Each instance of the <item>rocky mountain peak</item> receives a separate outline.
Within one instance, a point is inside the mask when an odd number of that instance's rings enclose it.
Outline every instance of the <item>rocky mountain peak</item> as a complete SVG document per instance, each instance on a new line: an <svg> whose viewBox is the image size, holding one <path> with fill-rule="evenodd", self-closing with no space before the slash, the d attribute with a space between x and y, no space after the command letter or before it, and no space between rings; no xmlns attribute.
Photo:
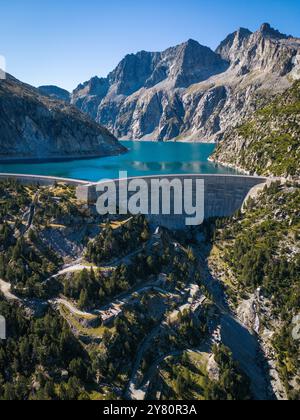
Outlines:
<svg viewBox="0 0 300 420"><path fill-rule="evenodd" d="M273 28L268 23L264 23L257 32L253 33L246 29L242 28L236 32L228 36L220 45L216 51L222 58L230 61L231 68L236 76L244 76L254 71L258 71L275 75L282 77L289 73L293 69L295 62L295 57L300 46L299 40L294 39L281 33L277 30Z"/></svg>
<svg viewBox="0 0 300 420"><path fill-rule="evenodd" d="M97 109L101 102L103 98L107 95L109 88L109 82L107 78L100 78L96 76L84 83L79 85L73 92L71 96L71 103L75 105L84 112L89 115L95 120L97 116Z"/></svg>
<svg viewBox="0 0 300 420"><path fill-rule="evenodd" d="M100 78L96 76L84 83L79 85L74 91L73 94L86 95L86 94L93 95L99 95L103 97L107 94L108 88L108 82L106 78Z"/></svg>
<svg viewBox="0 0 300 420"><path fill-rule="evenodd" d="M184 43L168 49L162 52L153 52L141 51L135 54L130 54L126 55L116 68L104 79L100 79L96 77L78 86L74 91L72 97L72 102L86 112L88 108L93 117L96 112L95 108L107 94L108 97L125 96L129 96L143 88L151 88L164 81L168 82L177 88L186 88L192 84L200 82L218 73L222 72L228 68L228 64L219 56L209 48L201 45L193 39L190 39ZM88 98L88 102L82 103L83 97ZM95 96L99 99L97 102Z"/></svg>
<svg viewBox="0 0 300 420"><path fill-rule="evenodd" d="M122 60L114 71L109 74L108 78L110 86L114 87L113 91L117 94L124 95L129 95L140 89L146 82L150 77L153 71L157 55L158 54L144 51L141 51L135 54L129 54Z"/></svg>
<svg viewBox="0 0 300 420"><path fill-rule="evenodd" d="M205 80L214 75L225 71L228 67L228 63L217 54L209 48L202 45L191 39L185 43L177 47L177 51L174 62L170 77L174 82L176 87L185 88L191 85Z"/></svg>
<svg viewBox="0 0 300 420"><path fill-rule="evenodd" d="M200 43L199 45L199 42L193 39L190 39L187 41L183 44L181 44L187 46L185 47L195 48L199 47Z"/></svg>
<svg viewBox="0 0 300 420"><path fill-rule="evenodd" d="M237 30L236 34L240 37L244 37L242 38L249 37L252 33L249 29L241 27Z"/></svg>
<svg viewBox="0 0 300 420"><path fill-rule="evenodd" d="M233 59L233 55L236 51L242 47L244 41L248 39L252 34L253 33L249 30L245 28L239 28L238 30L232 33L226 37L224 41L223 40L217 49L216 48L216 53L218 54L224 59L228 61L232 61Z"/></svg>
<svg viewBox="0 0 300 420"><path fill-rule="evenodd" d="M285 39L289 38L287 35L280 33L281 32L277 30L272 27L271 26L269 23L264 23L260 28L259 32L262 36L267 37L281 39Z"/></svg>
<svg viewBox="0 0 300 420"><path fill-rule="evenodd" d="M60 100L64 101L68 103L70 102L70 98L71 94L66 90L56 86L48 85L50 86L40 86L38 89L40 93L53 99Z"/></svg>

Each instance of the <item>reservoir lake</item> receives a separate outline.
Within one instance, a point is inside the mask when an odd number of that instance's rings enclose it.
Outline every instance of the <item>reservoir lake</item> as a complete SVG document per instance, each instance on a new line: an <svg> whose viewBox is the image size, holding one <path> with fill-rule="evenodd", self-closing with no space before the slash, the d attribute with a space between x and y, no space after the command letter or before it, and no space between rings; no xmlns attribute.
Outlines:
<svg viewBox="0 0 300 420"><path fill-rule="evenodd" d="M123 141L122 143L129 151L123 155L109 157L55 162L29 163L0 163L0 173L7 173L28 174L69 178L91 181L98 181L102 179L111 179L118 178L120 171L127 171L129 177L165 174L239 174L235 170L209 162L208 158L214 152L215 144L193 143L179 143L169 142L165 143L151 142Z"/></svg>

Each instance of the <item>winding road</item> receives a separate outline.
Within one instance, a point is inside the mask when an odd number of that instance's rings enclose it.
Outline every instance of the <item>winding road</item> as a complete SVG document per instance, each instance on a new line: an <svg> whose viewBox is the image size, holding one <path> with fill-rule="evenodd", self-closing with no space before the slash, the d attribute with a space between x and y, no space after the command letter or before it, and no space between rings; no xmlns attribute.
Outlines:
<svg viewBox="0 0 300 420"><path fill-rule="evenodd" d="M197 253L201 262L203 282L213 297L214 302L220 312L221 334L221 342L230 349L233 355L234 359L238 361L241 367L250 379L252 393L257 400L272 400L276 398L272 389L267 360L264 360L258 339L243 324L231 311L227 304L226 297L222 286L219 280L213 277L209 269L205 258ZM183 352L175 352L157 359L153 364L138 387L137 377L139 367L145 353L149 348L152 341L155 337L163 332L163 323L155 328L152 332L142 343L138 351L127 390L126 391L126 398L134 400L145 399L152 379L159 366L168 356L180 354Z"/></svg>
<svg viewBox="0 0 300 420"><path fill-rule="evenodd" d="M165 320L163 323L153 329L151 333L146 337L140 346L133 365L131 377L125 395L126 399L133 400L145 400L146 390L143 386L138 388L138 381L137 377L139 368L141 364L144 354L149 348L154 338L163 333L165 326Z"/></svg>
<svg viewBox="0 0 300 420"><path fill-rule="evenodd" d="M213 277L207 265L206 259L196 251L201 262L203 282L213 297L214 302L220 312L221 333L222 343L230 349L234 357L251 380L251 386L253 394L257 400L266 400L275 399L270 380L269 373L268 362L263 357L259 342L256 336L246 328L238 318L233 314L228 306L222 285L218 279ZM138 370L144 355L147 350L156 336L163 333L165 326L165 319L161 324L154 329L150 334L141 344L136 356L129 384L126 393L126 397L130 399L141 399L145 398L150 381L150 379L145 382L145 378L142 382L142 388L137 386L137 378ZM129 293L121 295L108 305L92 313L96 314L100 314L116 307L120 308L128 303L134 293L140 293L154 288L162 293L166 293L164 290L157 288L155 284L150 284L142 287ZM83 264L81 260L77 260L73 264L66 266L51 278L54 278L67 273L92 268ZM11 285L0 279L0 290L9 301L21 301L16 296L11 293ZM69 302L63 299L58 299L54 302L65 305L71 312L80 316L88 316L92 314L80 311ZM115 266L127 261L142 251L142 248L113 263ZM146 379L153 376L152 371L156 371L154 365L158 366L160 358L152 367ZM34 216L29 218L29 229ZM150 247L151 241L146 245ZM31 211L34 212L34 205Z"/></svg>
<svg viewBox="0 0 300 420"><path fill-rule="evenodd" d="M85 312L80 310L69 301L66 299L61 298L48 301L52 304L59 304L65 306L73 314L82 317L99 315L105 318L110 311L115 317L117 316L116 309L118 313L122 313L122 308L129 303L132 299L134 294L141 294L148 291L155 291L164 294L175 296L163 289L156 286L158 285L154 284L149 284L142 287L137 288L127 293L124 293L115 298L115 300L108 304L98 309L96 309L90 312Z"/></svg>

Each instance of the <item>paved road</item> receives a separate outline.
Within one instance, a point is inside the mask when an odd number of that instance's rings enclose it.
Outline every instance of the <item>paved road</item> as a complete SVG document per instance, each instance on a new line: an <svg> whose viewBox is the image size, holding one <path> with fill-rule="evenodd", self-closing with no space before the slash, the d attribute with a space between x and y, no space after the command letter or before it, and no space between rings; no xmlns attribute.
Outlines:
<svg viewBox="0 0 300 420"><path fill-rule="evenodd" d="M83 258L81 258L65 266L58 272L45 281L47 282L64 274L72 273L84 270L84 269L89 270L94 269L95 271L99 269L99 267L94 265L94 266L83 264ZM145 248L140 248L131 253L119 259L117 259L112 262L103 265L101 268L105 270L112 269L119 266L123 264L128 264L131 259L135 256L141 253ZM151 247L153 240L150 240L146 247Z"/></svg>
<svg viewBox="0 0 300 420"><path fill-rule="evenodd" d="M129 303L135 293L140 294L152 290L161 293L165 294L169 294L168 292L158 287L154 284L151 284L138 288L137 288L129 293L121 295L114 300L110 303L98 309L92 310L94 311L88 312L82 311L75 307L71 302L66 299L61 298L48 301L52 304L59 304L63 305L69 309L72 314L82 317L98 315L102 315L103 316L105 312L108 312L117 308L121 310L123 306Z"/></svg>
<svg viewBox="0 0 300 420"><path fill-rule="evenodd" d="M143 358L144 354L150 347L154 338L163 333L165 327L164 322L158 326L154 328L150 334L146 337L140 346L136 356L134 365L132 371L131 377L125 394L127 399L132 400L145 400L146 391L142 388L138 388L137 382L138 382L137 374Z"/></svg>
<svg viewBox="0 0 300 420"><path fill-rule="evenodd" d="M73 314L84 317L84 316L99 315L106 316L105 312L114 311L116 308L120 310L124 306L131 300L134 293L142 293L152 289L161 293L169 293L158 287L156 283L152 283L142 286L138 286L129 292L126 292L119 295L110 303L100 308L89 313L81 311L75 307L72 303L65 299L55 299L50 302L61 304L68 308ZM81 258L64 267L57 273L46 280L46 282L65 274L81 271L85 269L89 270L93 269L98 271L99 267L95 266L89 266L82 264L83 258ZM128 264L131 258L141 253L146 248L141 248L113 262L103 266L104 269L112 269L122 264ZM147 249L151 248L155 238L151 238L148 242L146 246Z"/></svg>
<svg viewBox="0 0 300 420"><path fill-rule="evenodd" d="M273 399L274 395L272 391L270 379L266 369L268 367L267 362L261 359L260 345L257 339L231 312L228 306L222 285L217 279L213 278L208 269L204 271L205 275L203 280L214 299L216 305L219 309L221 314L221 335L223 344L230 348L234 357L251 380L252 386L252 392L256 399L261 400ZM137 375L144 353L146 352L155 336L163 331L161 324L144 340L138 352L126 396L130 399L145 399L150 382L160 364L167 356L157 360L152 366L145 377L141 386L137 388ZM177 352L172 353L177 355Z"/></svg>
<svg viewBox="0 0 300 420"><path fill-rule="evenodd" d="M257 338L233 315L228 307L222 286L219 281L212 276L208 269L204 269L204 282L212 295L215 303L221 313L221 330L222 342L231 349L234 357L240 364L243 369L248 375L252 384L252 391L255 397L259 400L274 398L271 388L271 383L267 371L268 366L267 361L262 359L260 348ZM142 395L136 387L135 379L144 354L148 348L156 334L159 334L163 329L163 325L159 325L143 342L137 354L128 390L129 396L133 399L137 399ZM125 305L136 290L127 295L120 297L115 301L96 312L98 313L109 310L115 305ZM0 289L4 295L9 300L20 300L10 292L11 288L10 284L0 279ZM85 268L91 268L82 265L80 261L77 261L71 265L62 269L56 276L74 271L79 271ZM80 311L69 302L65 300L61 299L57 301L66 306L71 312L80 316L86 316L91 314ZM141 252L142 248L113 263L117 265L121 264ZM31 208L31 215L29 218L29 229L32 223L34 211L34 203ZM206 261L202 257L203 267L206 267ZM148 290L145 286L139 291ZM150 247L152 242L150 240L147 246ZM149 284L148 289L154 286Z"/></svg>
<svg viewBox="0 0 300 420"><path fill-rule="evenodd" d="M50 304L57 304L65 306L71 313L80 317L84 317L91 316L92 314L87 312L81 311L78 309L70 302L68 300L59 298L60 299L54 299L49 301Z"/></svg>
<svg viewBox="0 0 300 420"><path fill-rule="evenodd" d="M71 273L77 272L85 270L90 270L92 269L96 271L97 269L98 271L98 267L94 266L86 265L76 262L75 263L66 267L63 267L59 272L52 276L46 281L59 277L66 274Z"/></svg>

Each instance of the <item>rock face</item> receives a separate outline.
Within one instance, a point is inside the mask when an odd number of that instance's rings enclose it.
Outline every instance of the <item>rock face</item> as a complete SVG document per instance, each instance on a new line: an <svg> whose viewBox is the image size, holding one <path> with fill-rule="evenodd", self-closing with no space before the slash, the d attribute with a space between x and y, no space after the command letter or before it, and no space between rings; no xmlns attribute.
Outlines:
<svg viewBox="0 0 300 420"><path fill-rule="evenodd" d="M189 86L206 80L215 75L224 72L230 64L208 48L201 46L197 41L189 40L188 42L160 53L141 52L126 56L113 72L105 79L94 78L78 87L72 94L72 103L114 132L117 137L136 139L145 138L162 140L176 137L180 132L184 123L185 105L182 99L182 95ZM219 92L217 92L215 100L219 100Z"/></svg>
<svg viewBox="0 0 300 420"><path fill-rule="evenodd" d="M213 160L223 163L242 168L252 174L256 174L269 176L292 177L299 178L300 174L300 169L299 165L300 157L300 81L296 81L293 85L283 93L278 95L266 106L260 109L251 116L236 127L229 127L225 132L223 139L218 146L212 158Z"/></svg>
<svg viewBox="0 0 300 420"><path fill-rule="evenodd" d="M15 79L7 74L7 80L0 80L0 160L55 159L78 158L113 155L121 153L127 150L105 129L100 126L78 110L61 101L54 100L40 94L38 90Z"/></svg>
<svg viewBox="0 0 300 420"><path fill-rule="evenodd" d="M268 24L264 24L255 34L242 28L227 37L220 45L215 52L193 40L160 53L151 53L143 51L137 54L126 56L113 72L106 78L94 78L78 87L72 94L72 103L113 132L117 137L129 139L141 139L160 140L183 139L209 142L221 140L225 130L256 110L261 101L267 101L274 93L283 91L290 86L293 79L300 78L300 40L282 34L274 29Z"/></svg>
<svg viewBox="0 0 300 420"><path fill-rule="evenodd" d="M66 90L63 89L56 86L41 86L37 89L40 91L41 94L51 97L50 98L64 101L68 103L70 103L71 97L71 93Z"/></svg>

